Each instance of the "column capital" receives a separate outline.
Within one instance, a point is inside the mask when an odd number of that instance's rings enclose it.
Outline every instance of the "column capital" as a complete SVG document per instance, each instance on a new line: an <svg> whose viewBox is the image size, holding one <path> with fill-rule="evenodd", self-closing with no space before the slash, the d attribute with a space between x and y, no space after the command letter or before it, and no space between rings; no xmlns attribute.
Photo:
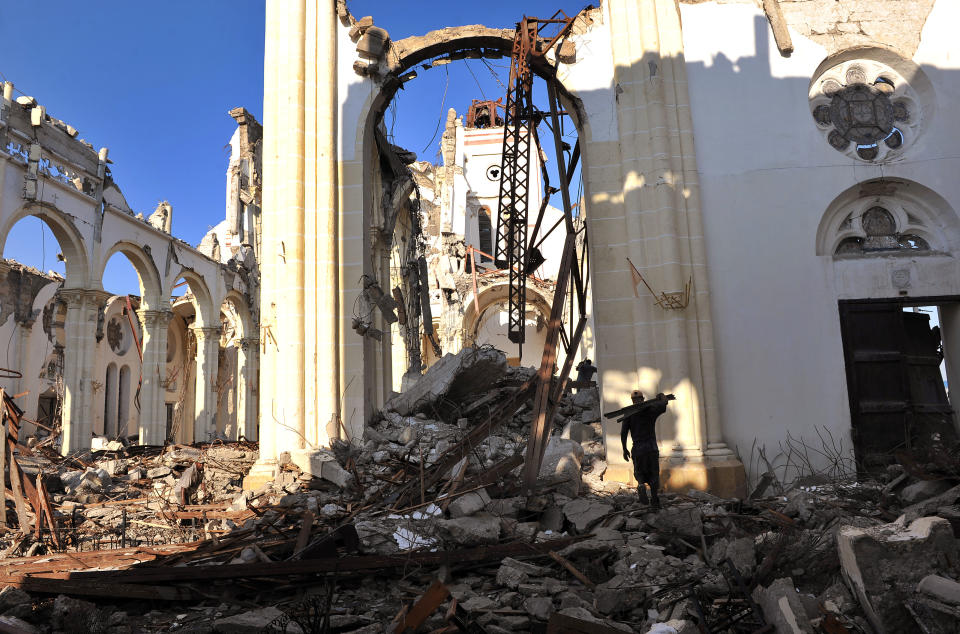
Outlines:
<svg viewBox="0 0 960 634"><path fill-rule="evenodd" d="M78 308L82 305L86 297L87 290L80 288L60 288L56 295L67 304L68 308Z"/></svg>
<svg viewBox="0 0 960 634"><path fill-rule="evenodd" d="M169 310L162 310L140 309L136 311L138 316L145 327L152 328L167 325L173 316L173 312Z"/></svg>
<svg viewBox="0 0 960 634"><path fill-rule="evenodd" d="M253 337L245 337L238 340L238 346L241 350L246 351L252 348L256 349L260 342L259 338Z"/></svg>
<svg viewBox="0 0 960 634"><path fill-rule="evenodd" d="M194 334L198 341L213 340L219 340L222 333L222 327L197 326L195 325L190 327L190 329Z"/></svg>
<svg viewBox="0 0 960 634"><path fill-rule="evenodd" d="M101 289L93 289L85 291L84 297L99 306L105 306L109 299L114 296L114 294Z"/></svg>

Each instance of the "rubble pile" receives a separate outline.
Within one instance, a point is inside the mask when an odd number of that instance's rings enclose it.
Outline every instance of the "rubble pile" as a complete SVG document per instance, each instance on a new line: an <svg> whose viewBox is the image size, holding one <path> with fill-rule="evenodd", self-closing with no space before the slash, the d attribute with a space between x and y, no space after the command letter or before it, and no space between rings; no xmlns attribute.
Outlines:
<svg viewBox="0 0 960 634"><path fill-rule="evenodd" d="M604 468L596 390L587 388L562 397L535 494L522 496L519 475L531 420L532 370L507 367L501 353L481 349L438 363L424 377L416 398L398 395L368 428L363 441L282 456L277 478L256 490L242 490L241 477L257 457L254 445L240 443L156 448L129 447L64 461L20 448L18 462L48 486L56 531L7 530L0 574L0 630L23 632L349 632L456 631L497 633L518 631L680 633L707 632L954 632L960 619L959 487L952 475L895 466L873 479L845 482L802 480L787 486L769 478L744 501L694 491L663 494L661 510L639 503L634 490L601 480ZM17 525L15 509L8 504L8 526Z"/></svg>

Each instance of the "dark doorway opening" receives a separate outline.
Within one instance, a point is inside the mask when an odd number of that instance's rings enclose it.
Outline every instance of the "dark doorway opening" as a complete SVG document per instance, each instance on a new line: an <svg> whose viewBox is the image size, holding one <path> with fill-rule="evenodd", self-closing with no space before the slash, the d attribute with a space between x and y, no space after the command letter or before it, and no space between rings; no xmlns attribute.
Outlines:
<svg viewBox="0 0 960 634"><path fill-rule="evenodd" d="M860 474L875 472L894 462L903 461L903 453L918 455L957 442L957 433L954 412L941 370L944 349L937 315L941 306L957 307L958 301L841 301L839 305L855 456ZM912 309L919 306L937 308L937 311Z"/></svg>

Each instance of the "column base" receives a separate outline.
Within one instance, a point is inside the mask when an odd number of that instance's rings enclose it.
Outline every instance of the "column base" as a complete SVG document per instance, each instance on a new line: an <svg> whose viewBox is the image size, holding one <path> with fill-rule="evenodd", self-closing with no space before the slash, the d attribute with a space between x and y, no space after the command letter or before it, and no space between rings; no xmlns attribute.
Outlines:
<svg viewBox="0 0 960 634"><path fill-rule="evenodd" d="M243 479L242 490L255 490L274 480L278 472L278 463L274 460L259 461L253 465L248 473Z"/></svg>
<svg viewBox="0 0 960 634"><path fill-rule="evenodd" d="M660 464L661 485L664 491L685 493L691 489L705 491L720 497L745 499L747 493L746 477L743 464L735 458L697 462L688 462L678 463L668 458L661 457ZM606 481L614 481L636 486L636 481L633 476L632 464L627 463L609 464L602 478Z"/></svg>

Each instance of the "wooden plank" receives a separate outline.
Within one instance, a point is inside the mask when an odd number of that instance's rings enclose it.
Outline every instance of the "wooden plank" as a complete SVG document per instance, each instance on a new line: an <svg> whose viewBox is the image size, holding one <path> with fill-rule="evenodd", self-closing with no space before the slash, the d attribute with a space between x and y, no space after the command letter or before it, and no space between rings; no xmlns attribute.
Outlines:
<svg viewBox="0 0 960 634"><path fill-rule="evenodd" d="M781 56L785 57L789 57L792 53L794 49L790 34L778 0L763 0L763 9L770 24L773 33L774 39Z"/></svg>
<svg viewBox="0 0 960 634"><path fill-rule="evenodd" d="M27 511L19 478L19 469L14 459L12 443L8 442L3 450L8 452L8 469L11 487L13 493L17 517L18 517L19 529L21 532L28 533L31 529L31 524Z"/></svg>
<svg viewBox="0 0 960 634"><path fill-rule="evenodd" d="M173 601L190 600L194 594L187 589L168 586L155 586L135 584L110 583L104 581L88 580L78 581L67 579L57 579L38 577L25 577L5 583L26 591L49 594L59 594L102 597Z"/></svg>
<svg viewBox="0 0 960 634"><path fill-rule="evenodd" d="M588 621L557 613L553 613L547 624L546 634L616 634L621 631L601 623Z"/></svg>
<svg viewBox="0 0 960 634"><path fill-rule="evenodd" d="M6 471L6 444L5 440L7 436L7 416L5 407L0 407L0 445L4 448L0 453L0 485L2 485L6 493L5 485ZM6 495L0 505L0 530L6 529ZM4 401L6 396L3 388L0 388L0 404Z"/></svg>
<svg viewBox="0 0 960 634"><path fill-rule="evenodd" d="M568 560L554 551L550 551L548 555L563 566L567 570L578 580L591 590L595 590L596 584L593 582L582 573Z"/></svg>
<svg viewBox="0 0 960 634"><path fill-rule="evenodd" d="M36 477L36 485L40 507L38 514L41 512L46 516L47 522L50 529L50 536L55 546L59 549L60 545L59 538L57 534L53 511L50 504L49 497L42 479L42 474L38 473Z"/></svg>
<svg viewBox="0 0 960 634"><path fill-rule="evenodd" d="M300 553L307 546L312 529L314 518L313 512L308 509L304 514L302 521L301 528L298 535L294 550L294 555Z"/></svg>
<svg viewBox="0 0 960 634"><path fill-rule="evenodd" d="M347 573L369 571L385 570L394 568L409 569L421 566L459 565L487 561L498 561L504 557L531 556L546 556L550 550L558 550L583 538L567 537L540 543L518 542L447 551L402 553L395 555L358 556L311 560L245 564L139 568L123 570L73 572L68 578L77 580L104 579L118 583L140 583L153 584L202 579L206 580L269 577L343 572Z"/></svg>

